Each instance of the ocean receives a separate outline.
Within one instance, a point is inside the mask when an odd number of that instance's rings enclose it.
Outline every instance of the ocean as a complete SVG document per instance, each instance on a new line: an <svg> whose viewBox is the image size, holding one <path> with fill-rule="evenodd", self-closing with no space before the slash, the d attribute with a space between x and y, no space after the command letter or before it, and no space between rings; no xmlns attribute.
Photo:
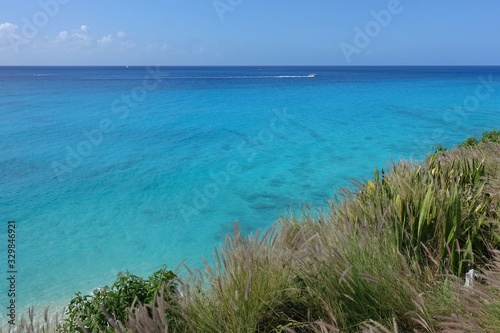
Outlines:
<svg viewBox="0 0 500 333"><path fill-rule="evenodd" d="M67 303L78 290L88 294L96 287L111 283L121 270L146 277L164 264L173 269L183 261L191 268L203 267L202 256L210 258L214 250L232 230L236 220L245 235L269 227L282 215L290 214L307 205L323 210L341 186L349 186L353 179L371 178L375 167L384 168L387 162L404 158L422 160L434 144L452 147L470 136L478 136L485 130L498 129L500 122L500 67L149 67L0 67L0 278L2 308L8 307L8 221L15 221L16 304L19 312L31 305L39 308L50 304L54 307Z"/></svg>

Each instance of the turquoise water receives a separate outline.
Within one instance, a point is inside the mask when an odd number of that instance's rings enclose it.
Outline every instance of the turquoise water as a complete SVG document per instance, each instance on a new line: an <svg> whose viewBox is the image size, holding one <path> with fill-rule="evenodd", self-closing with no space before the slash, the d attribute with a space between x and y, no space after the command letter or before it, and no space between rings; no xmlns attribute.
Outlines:
<svg viewBox="0 0 500 333"><path fill-rule="evenodd" d="M177 67L145 68L81 67L0 67L0 221L0 273L6 274L7 220L15 220L17 227L17 301L20 308L32 305L61 304L68 301L76 291L88 292L99 285L110 283L119 271L127 270L140 275L148 275L165 263L173 269L184 259L190 267L201 267L202 255L209 257L214 249L232 229L236 219L245 233L268 227L283 213L302 202L324 207L338 187L348 185L351 178L370 177L375 166L383 167L387 160L414 157L420 159L437 143L450 147L471 135L479 135L483 130L498 129L500 122L500 84L494 81L500 77L500 67L254 67L229 68ZM1 278L2 295L7 293L7 279ZM315 72L316 78L306 77Z"/></svg>

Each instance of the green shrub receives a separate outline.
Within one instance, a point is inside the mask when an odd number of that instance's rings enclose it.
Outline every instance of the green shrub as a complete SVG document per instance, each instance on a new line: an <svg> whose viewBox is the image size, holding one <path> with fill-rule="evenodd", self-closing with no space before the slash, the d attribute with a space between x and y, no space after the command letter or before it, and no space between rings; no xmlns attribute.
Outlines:
<svg viewBox="0 0 500 333"><path fill-rule="evenodd" d="M389 172L376 173L373 181L358 183L354 191L345 191L344 209L333 208L333 214L358 224L362 220L377 226L382 215L387 222L384 228L393 229L397 237L397 248L408 257L424 265L435 259L440 263L442 273L450 272L462 276L466 270L485 263L489 247L498 245L498 227L493 223L498 211L487 188L494 175L486 166L486 160L473 154L482 155L478 149L470 151L468 156L455 151L430 156L424 164L412 164L404 161L393 165ZM490 152L500 156L500 146L490 146Z"/></svg>
<svg viewBox="0 0 500 333"><path fill-rule="evenodd" d="M440 144L438 144L434 146L431 146L431 151L434 151L434 153L440 154L445 152L449 150L448 149L442 145Z"/></svg>
<svg viewBox="0 0 500 333"><path fill-rule="evenodd" d="M459 147L465 148L469 148L477 146L479 143L479 141L474 137L468 137L464 142L459 145Z"/></svg>
<svg viewBox="0 0 500 333"><path fill-rule="evenodd" d="M111 287L106 286L95 290L92 295L83 295L79 292L70 302L67 309L65 321L63 327L63 332L84 332L83 327L91 332L115 332L108 321L108 317L116 322L126 323L128 317L126 309L138 304L150 304L154 299L155 295L162 293L164 285L169 290L165 294L165 299L168 303L172 303L171 295L175 294L177 286L175 282L176 275L165 267L153 273L147 280L127 272L123 273L119 273L116 280Z"/></svg>
<svg viewBox="0 0 500 333"><path fill-rule="evenodd" d="M483 131L482 136L479 140L474 137L470 137L465 140L464 142L459 145L459 147L466 148L476 147L477 146L483 143L493 142L494 143L500 143L500 131L493 130L489 131Z"/></svg>

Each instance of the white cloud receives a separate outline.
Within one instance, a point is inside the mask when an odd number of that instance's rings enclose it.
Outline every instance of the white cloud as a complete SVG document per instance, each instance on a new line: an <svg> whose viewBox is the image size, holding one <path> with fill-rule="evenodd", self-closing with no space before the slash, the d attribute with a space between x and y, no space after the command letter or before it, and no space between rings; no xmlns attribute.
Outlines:
<svg viewBox="0 0 500 333"><path fill-rule="evenodd" d="M72 30L71 38L77 45L82 46L87 46L91 45L95 41L91 34L90 33L90 29L87 25L83 25L78 29L76 29Z"/></svg>
<svg viewBox="0 0 500 333"><path fill-rule="evenodd" d="M13 50L17 52L19 50L19 46L28 44L29 40L21 35L19 31L18 26L8 22L3 22L5 23L0 23L0 47L6 47L10 46Z"/></svg>
<svg viewBox="0 0 500 333"><path fill-rule="evenodd" d="M137 47L138 45L135 43L128 41L120 41L119 44L119 49L124 50L129 50Z"/></svg>
<svg viewBox="0 0 500 333"><path fill-rule="evenodd" d="M97 43L102 44L107 44L111 43L113 39L112 40L112 35L108 35L101 38L102 39L97 40Z"/></svg>
<svg viewBox="0 0 500 333"><path fill-rule="evenodd" d="M129 57L133 54L148 54L152 55L161 54L171 49L171 46L164 43L150 42L152 43L136 43L129 40L127 34L121 30L109 34L106 32L99 36L93 36L91 28L86 25L77 25L73 27L69 27L64 30L60 30L49 36L36 36L30 39L23 37L21 28L11 23L0 21L0 57L4 53L13 51L16 52L30 52L29 56L42 55L46 57L54 54L53 61L61 61L61 63L66 63L69 55L74 59L84 57L103 57L107 58L112 56ZM199 49L199 45L194 49ZM59 57L64 54L63 58Z"/></svg>
<svg viewBox="0 0 500 333"><path fill-rule="evenodd" d="M67 30L60 31L58 35L49 39L45 46L47 48L56 48L67 53L78 52L85 50L90 53L99 52L99 49L105 49L114 48L121 51L128 49L134 48L135 44L128 41L124 32L119 30L116 35L110 34L105 35L99 38L96 38L92 35L90 26L82 25L80 27L66 31Z"/></svg>
<svg viewBox="0 0 500 333"><path fill-rule="evenodd" d="M0 35L12 33L17 33L18 29L18 26L8 22L5 22L0 24Z"/></svg>
<svg viewBox="0 0 500 333"><path fill-rule="evenodd" d="M68 32L66 31L61 31L58 36L60 38L58 39L66 40L68 37Z"/></svg>

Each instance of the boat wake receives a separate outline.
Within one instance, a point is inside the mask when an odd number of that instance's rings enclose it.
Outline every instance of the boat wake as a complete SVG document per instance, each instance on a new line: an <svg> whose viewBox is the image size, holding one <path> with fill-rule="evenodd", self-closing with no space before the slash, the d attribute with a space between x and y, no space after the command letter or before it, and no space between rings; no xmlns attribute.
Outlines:
<svg viewBox="0 0 500 333"><path fill-rule="evenodd" d="M190 77L180 77L166 76L165 79L271 79L294 78L312 78L316 77L316 74L310 74L308 75L277 75L271 76L273 75L255 76L222 76Z"/></svg>

